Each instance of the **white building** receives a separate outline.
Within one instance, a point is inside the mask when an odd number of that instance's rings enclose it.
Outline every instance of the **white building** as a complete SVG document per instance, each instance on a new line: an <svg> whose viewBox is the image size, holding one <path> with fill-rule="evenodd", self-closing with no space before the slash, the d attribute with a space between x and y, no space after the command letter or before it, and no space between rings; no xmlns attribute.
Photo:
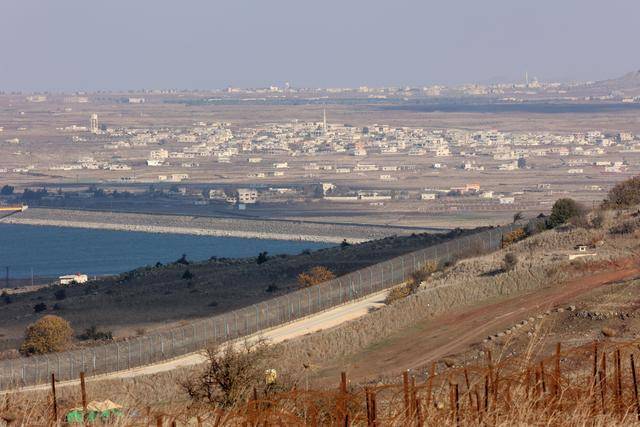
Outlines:
<svg viewBox="0 0 640 427"><path fill-rule="evenodd" d="M80 284L86 283L88 281L88 277L86 274L82 274L76 273L77 274L60 276L59 279L59 284L62 285L70 285L75 283Z"/></svg>
<svg viewBox="0 0 640 427"><path fill-rule="evenodd" d="M243 204L252 204L256 203L258 198L258 194L257 190L253 189L245 189L241 188L237 190L237 202Z"/></svg>

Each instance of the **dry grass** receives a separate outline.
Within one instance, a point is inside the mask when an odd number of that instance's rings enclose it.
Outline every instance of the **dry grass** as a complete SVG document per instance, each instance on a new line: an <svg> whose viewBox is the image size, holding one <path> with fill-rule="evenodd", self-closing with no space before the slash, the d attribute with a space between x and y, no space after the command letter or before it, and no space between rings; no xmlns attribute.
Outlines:
<svg viewBox="0 0 640 427"><path fill-rule="evenodd" d="M569 349L558 346L553 354L539 355L536 350L545 337L535 337L522 357L499 358L488 352L483 363L461 367L446 367L438 371L433 367L427 375L418 377L409 374L393 383L384 385L350 384L337 379L335 388L306 390L298 387L279 392L265 391L265 386L258 383L256 393L233 407L224 409L211 405L197 404L181 395L168 396L161 390L165 384L147 382L146 392L166 399L151 404L132 397L128 389L120 384L102 383L100 391L89 384L88 396L118 396L118 402L125 406L125 416L108 425L150 425L160 419L180 425L246 425L318 425L370 425L374 419L378 425L479 425L487 423L495 426L528 425L606 426L617 425L639 425L640 403L637 398L638 341L617 343L606 341ZM48 425L52 415L52 400L49 392L0 396L0 416L14 420L19 425ZM59 414L80 403L79 390L67 390L58 394ZM136 395L143 391L141 384L137 384Z"/></svg>

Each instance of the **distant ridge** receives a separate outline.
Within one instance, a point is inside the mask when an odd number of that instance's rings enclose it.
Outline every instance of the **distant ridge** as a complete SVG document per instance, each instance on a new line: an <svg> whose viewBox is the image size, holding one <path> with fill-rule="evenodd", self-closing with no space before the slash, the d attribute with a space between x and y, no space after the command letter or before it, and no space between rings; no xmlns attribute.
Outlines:
<svg viewBox="0 0 640 427"><path fill-rule="evenodd" d="M638 70L632 71L620 77L616 78L594 82L590 87L595 89L596 88L606 89L612 91L623 91L630 94L634 93L636 94L640 94L640 69Z"/></svg>

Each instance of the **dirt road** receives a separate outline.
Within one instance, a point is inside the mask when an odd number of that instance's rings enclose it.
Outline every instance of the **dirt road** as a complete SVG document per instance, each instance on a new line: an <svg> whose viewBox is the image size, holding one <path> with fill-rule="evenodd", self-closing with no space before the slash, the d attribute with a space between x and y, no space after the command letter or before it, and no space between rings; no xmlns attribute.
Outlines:
<svg viewBox="0 0 640 427"><path fill-rule="evenodd" d="M342 323L366 315L371 309L381 307L388 291L386 290L371 295L358 301L344 305L269 330L262 331L258 334L252 335L248 339L265 338L272 343L276 343L326 329L334 327ZM154 374L172 370L179 368L192 366L205 362L205 356L199 351L160 363L88 378L87 381L94 381L105 379L129 378L144 375ZM21 391L49 389L49 384L22 388ZM77 385L79 380L59 382L56 387ZM7 392L0 391L0 395Z"/></svg>
<svg viewBox="0 0 640 427"><path fill-rule="evenodd" d="M473 307L466 307L446 315L420 322L371 349L364 350L350 358L346 365L344 360L319 372L319 383L334 382L340 371L346 370L351 380L355 382L378 378L382 375L393 375L407 369L420 367L454 353L466 350L470 345L480 342L489 335L503 330L528 317L541 313L555 306L569 302L577 297L603 285L640 277L640 264L637 259L597 267L586 275L559 285L489 304L484 304Z"/></svg>

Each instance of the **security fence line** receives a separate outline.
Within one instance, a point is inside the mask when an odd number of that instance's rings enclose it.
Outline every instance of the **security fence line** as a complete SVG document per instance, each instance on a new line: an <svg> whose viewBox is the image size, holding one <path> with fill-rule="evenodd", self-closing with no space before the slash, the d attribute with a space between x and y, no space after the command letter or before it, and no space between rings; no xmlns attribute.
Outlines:
<svg viewBox="0 0 640 427"><path fill-rule="evenodd" d="M501 248L504 236L516 229L522 229L525 224L512 224L459 237L358 270L312 287L302 289L256 304L212 317L191 322L185 325L147 335L99 346L57 353L0 361L0 391L49 382L52 372L59 381L76 379L82 371L88 376L104 374L157 363L203 349L210 344L219 344L246 336L333 308L405 282L410 275L429 262L442 263L467 255L488 253Z"/></svg>

